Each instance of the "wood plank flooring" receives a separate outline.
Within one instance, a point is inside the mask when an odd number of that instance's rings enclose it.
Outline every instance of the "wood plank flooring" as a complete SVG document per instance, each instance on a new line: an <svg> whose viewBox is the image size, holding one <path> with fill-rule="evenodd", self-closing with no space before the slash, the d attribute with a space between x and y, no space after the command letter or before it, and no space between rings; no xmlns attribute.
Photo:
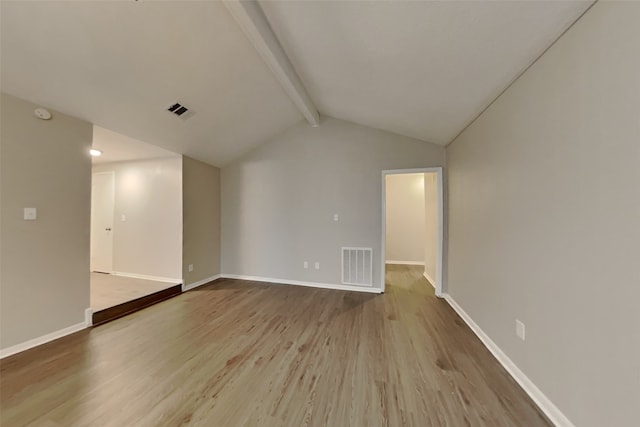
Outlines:
<svg viewBox="0 0 640 427"><path fill-rule="evenodd" d="M0 423L4 426L244 426L550 426L542 414L444 301L437 299L418 268L388 266L387 293L375 295L234 280L222 280L93 329L86 330L0 361Z"/></svg>

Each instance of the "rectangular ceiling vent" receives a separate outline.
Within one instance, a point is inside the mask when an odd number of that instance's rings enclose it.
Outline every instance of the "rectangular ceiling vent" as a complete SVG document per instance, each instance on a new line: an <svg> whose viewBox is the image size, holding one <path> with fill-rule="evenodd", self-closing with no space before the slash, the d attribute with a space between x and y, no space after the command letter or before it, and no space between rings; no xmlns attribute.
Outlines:
<svg viewBox="0 0 640 427"><path fill-rule="evenodd" d="M193 115L193 112L187 107L181 104L176 102L167 108L167 112L168 111L183 119L187 119Z"/></svg>
<svg viewBox="0 0 640 427"><path fill-rule="evenodd" d="M342 283L347 285L372 286L372 266L373 262L372 257L372 248L346 247L342 247Z"/></svg>

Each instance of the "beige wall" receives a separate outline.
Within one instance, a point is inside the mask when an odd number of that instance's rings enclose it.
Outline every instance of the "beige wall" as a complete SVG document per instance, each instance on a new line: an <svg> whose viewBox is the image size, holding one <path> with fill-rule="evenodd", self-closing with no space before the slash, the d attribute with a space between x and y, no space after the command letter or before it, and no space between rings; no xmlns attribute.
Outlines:
<svg viewBox="0 0 640 427"><path fill-rule="evenodd" d="M182 279L182 158L168 158L94 165L93 173L114 171L115 177L115 194L113 232L113 268L115 272L159 277L174 280L179 283ZM122 221L122 215L126 215L126 221Z"/></svg>
<svg viewBox="0 0 640 427"><path fill-rule="evenodd" d="M386 176L386 248L385 253L386 261L408 262L419 264L424 263L425 237L425 229L426 225L425 218L424 173L414 173L412 174L392 174Z"/></svg>
<svg viewBox="0 0 640 427"><path fill-rule="evenodd" d="M477 323L577 427L637 426L640 397L640 277L638 266L640 238L640 2L599 2L447 149L449 180L449 293ZM515 318L526 324L526 341L519 340L515 333Z"/></svg>
<svg viewBox="0 0 640 427"><path fill-rule="evenodd" d="M436 274L436 269L438 245L438 217L439 213L438 200L438 191L437 174L433 173L425 173L423 178L424 182L424 222L425 222L423 243L424 245L424 265L426 274L435 286Z"/></svg>
<svg viewBox="0 0 640 427"><path fill-rule="evenodd" d="M302 122L222 169L222 273L333 284L340 284L340 247L345 246L372 247L374 260L374 286L380 288L381 237L382 227L382 170L431 167L444 165L444 148L382 131L331 118L323 118L320 127L314 128ZM313 268L314 262L320 262L320 271ZM333 222L333 214L339 214L339 222ZM305 260L310 263L309 269L302 268Z"/></svg>
<svg viewBox="0 0 640 427"><path fill-rule="evenodd" d="M92 140L92 124L54 111L51 121L38 120L33 114L36 105L2 93L1 98L1 167L0 178L1 191L0 330L0 348L6 348L84 322L84 310L89 307L89 240L91 161L88 153ZM38 220L23 221L23 207L37 207Z"/></svg>
<svg viewBox="0 0 640 427"><path fill-rule="evenodd" d="M220 169L183 155L183 272L184 285L188 285L211 277L220 274L220 259L221 255L220 206ZM188 271L188 264L194 264L193 272Z"/></svg>

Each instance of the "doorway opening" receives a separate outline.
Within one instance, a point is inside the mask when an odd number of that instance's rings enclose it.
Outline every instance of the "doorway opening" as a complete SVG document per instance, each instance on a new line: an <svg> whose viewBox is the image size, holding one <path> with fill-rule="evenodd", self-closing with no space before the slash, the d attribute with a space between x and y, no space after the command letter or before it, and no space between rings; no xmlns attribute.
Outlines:
<svg viewBox="0 0 640 427"><path fill-rule="evenodd" d="M443 188L442 167L431 168L382 171L382 217L381 268L383 283L383 292L386 285L387 265L402 265L421 270L426 282L434 287L436 296L443 297L442 280L443 250Z"/></svg>
<svg viewBox="0 0 640 427"><path fill-rule="evenodd" d="M90 254L90 302L93 324L102 323L181 293L182 259L182 158L177 154L94 125L93 147L103 155L92 159Z"/></svg>

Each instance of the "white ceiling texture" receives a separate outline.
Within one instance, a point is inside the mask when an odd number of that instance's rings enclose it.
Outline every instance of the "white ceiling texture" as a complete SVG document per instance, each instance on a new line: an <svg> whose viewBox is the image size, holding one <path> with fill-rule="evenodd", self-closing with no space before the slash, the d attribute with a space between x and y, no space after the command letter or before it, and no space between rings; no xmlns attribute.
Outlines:
<svg viewBox="0 0 640 427"><path fill-rule="evenodd" d="M220 167L303 119L317 125L318 113L443 145L448 143L588 8L592 1L283 1L247 2L130 0L126 1L1 1L1 91L87 120L99 126ZM190 108L193 114L185 120L165 110L176 101Z"/></svg>
<svg viewBox="0 0 640 427"><path fill-rule="evenodd" d="M172 157L179 157L176 153L166 150L155 145L149 144L104 128L94 125L92 148L99 150L103 153L100 156L92 157L92 164L101 164L115 162L145 160Z"/></svg>

